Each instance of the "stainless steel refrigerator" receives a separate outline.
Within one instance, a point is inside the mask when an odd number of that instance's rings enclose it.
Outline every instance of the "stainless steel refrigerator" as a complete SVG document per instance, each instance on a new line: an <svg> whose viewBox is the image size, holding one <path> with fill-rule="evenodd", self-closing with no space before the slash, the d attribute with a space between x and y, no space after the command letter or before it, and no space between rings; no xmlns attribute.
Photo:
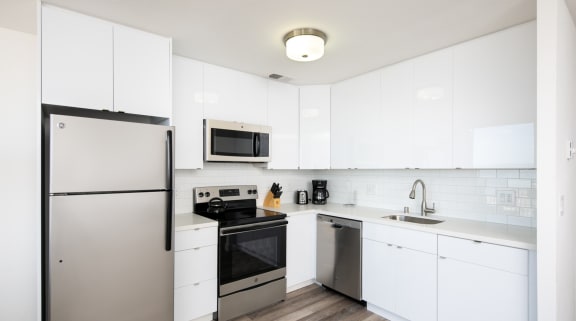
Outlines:
<svg viewBox="0 0 576 321"><path fill-rule="evenodd" d="M43 105L43 321L173 321L174 265L173 238L173 128L165 125L167 119L136 115Z"/></svg>

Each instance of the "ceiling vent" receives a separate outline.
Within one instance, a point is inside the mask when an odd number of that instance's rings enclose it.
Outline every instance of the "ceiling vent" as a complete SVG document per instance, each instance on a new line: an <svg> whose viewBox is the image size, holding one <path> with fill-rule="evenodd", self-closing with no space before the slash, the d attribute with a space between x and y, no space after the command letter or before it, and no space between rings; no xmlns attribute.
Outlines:
<svg viewBox="0 0 576 321"><path fill-rule="evenodd" d="M283 77L282 75L271 73L273 74L269 74L268 78L269 76L269 78L277 80Z"/></svg>

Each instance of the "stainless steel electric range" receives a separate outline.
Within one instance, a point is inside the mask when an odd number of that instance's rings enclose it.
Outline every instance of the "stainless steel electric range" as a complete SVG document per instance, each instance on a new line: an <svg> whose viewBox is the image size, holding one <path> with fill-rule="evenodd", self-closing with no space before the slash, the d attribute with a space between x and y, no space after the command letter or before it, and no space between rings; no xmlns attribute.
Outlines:
<svg viewBox="0 0 576 321"><path fill-rule="evenodd" d="M285 299L286 293L286 231L287 225L286 214L257 208L256 203L258 196L257 187L253 185L237 185L233 186L215 186L194 188L193 195L194 213L219 221L218 270L218 320L223 321L252 312Z"/></svg>

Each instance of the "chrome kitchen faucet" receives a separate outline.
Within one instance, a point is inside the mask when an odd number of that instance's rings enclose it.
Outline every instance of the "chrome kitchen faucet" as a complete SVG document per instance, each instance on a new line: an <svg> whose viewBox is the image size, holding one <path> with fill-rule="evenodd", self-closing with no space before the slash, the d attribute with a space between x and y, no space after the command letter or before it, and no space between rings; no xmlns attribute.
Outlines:
<svg viewBox="0 0 576 321"><path fill-rule="evenodd" d="M409 196L410 199L415 199L415 192L417 184L419 183L422 185L422 189L423 193L421 207L421 215L426 217L428 213L435 213L435 205L433 202L433 207L428 209L426 201L426 187L424 183L421 179L417 179L413 184Z"/></svg>

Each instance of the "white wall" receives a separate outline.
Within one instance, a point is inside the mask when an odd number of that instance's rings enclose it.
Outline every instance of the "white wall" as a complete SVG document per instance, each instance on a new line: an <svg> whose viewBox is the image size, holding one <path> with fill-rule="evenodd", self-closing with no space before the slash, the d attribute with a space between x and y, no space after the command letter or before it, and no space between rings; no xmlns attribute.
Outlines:
<svg viewBox="0 0 576 321"><path fill-rule="evenodd" d="M566 160L567 140L576 140L576 63L576 28L564 0L540 0L538 4L538 92L538 125L537 143L538 147L538 197L538 316L539 320L576 320L576 314L574 310L576 305L575 262L575 243L576 239L573 235L576 231L576 159Z"/></svg>
<svg viewBox="0 0 576 321"><path fill-rule="evenodd" d="M421 191L418 187L416 200L407 198L412 184L418 178L423 179L427 186L427 196L430 207L435 201L438 215L524 226L536 226L536 189L536 170L329 170L304 171L288 170L266 170L247 164L206 163L204 170L177 170L176 175L176 213L192 212L192 188L196 186L238 184L257 184L260 194L260 203L273 182L280 182L285 192L281 199L282 203L293 203L295 190L302 189L312 190L311 179L328 179L329 202L345 204L352 203L362 206L402 210L404 206L409 206L412 213L418 213L421 200ZM510 204L498 197L502 191L513 195Z"/></svg>
<svg viewBox="0 0 576 321"><path fill-rule="evenodd" d="M35 35L7 29L0 28L0 103L2 124L0 126L0 283L0 320L28 321L37 319L39 294L38 279L38 266L39 254L38 247L39 213L38 156L39 152L37 136L39 131L37 95L37 40Z"/></svg>

